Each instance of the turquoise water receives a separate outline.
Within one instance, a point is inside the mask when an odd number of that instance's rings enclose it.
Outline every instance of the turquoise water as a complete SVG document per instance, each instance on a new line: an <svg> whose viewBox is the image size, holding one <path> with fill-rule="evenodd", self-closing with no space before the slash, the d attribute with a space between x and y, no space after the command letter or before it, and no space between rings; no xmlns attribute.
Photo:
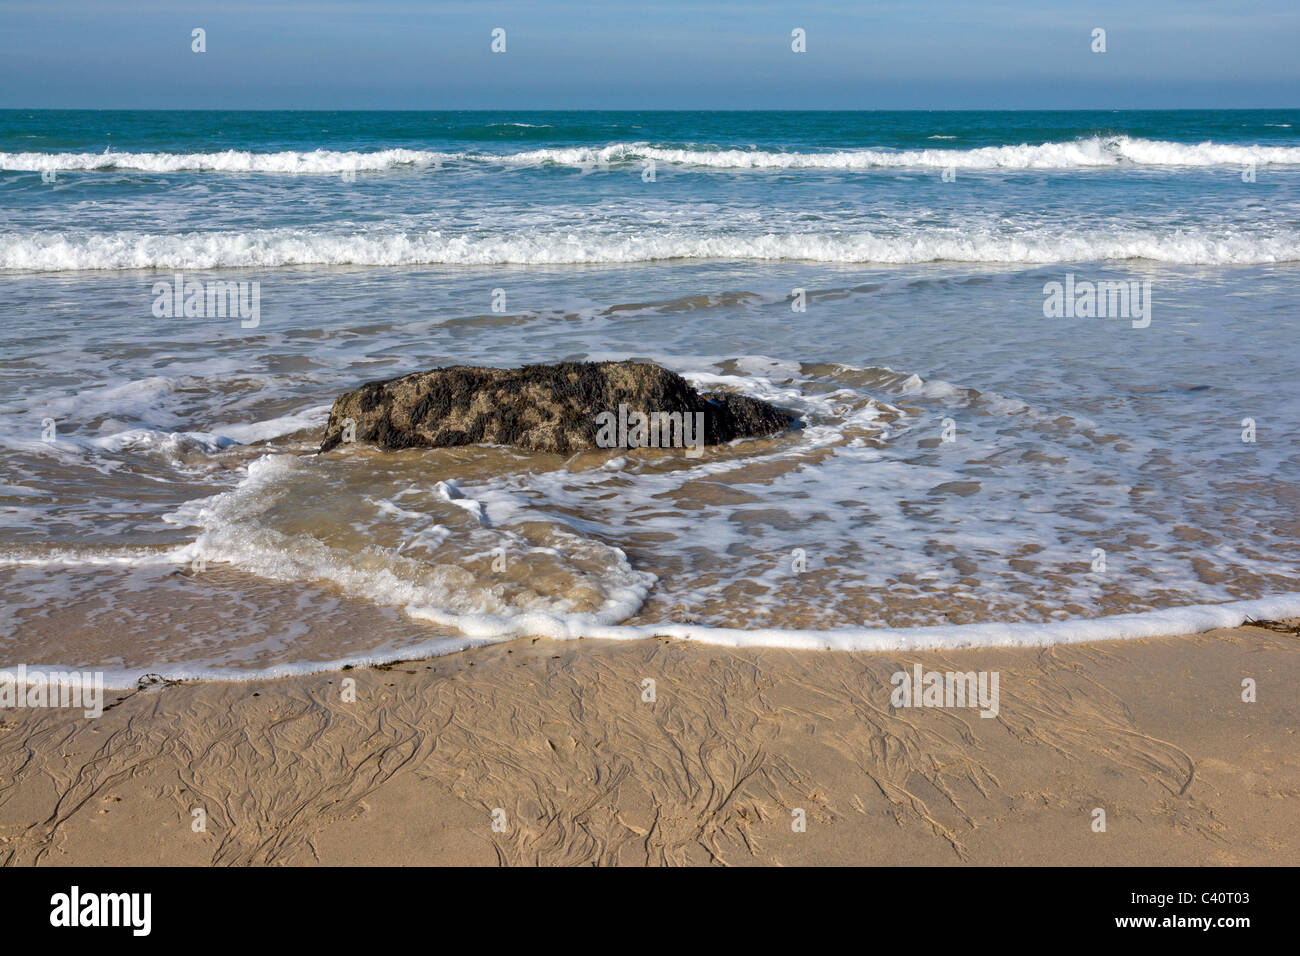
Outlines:
<svg viewBox="0 0 1300 956"><path fill-rule="evenodd" d="M986 111L510 111L395 112L373 111L246 111L0 110L0 143L8 151L49 150L101 151L106 145L127 151L201 152L231 149L260 151L326 149L333 150L471 148L506 151L525 145L603 145L615 141L642 141L665 145L695 144L770 150L869 148L921 148L933 145L935 136L951 135L957 148L1073 141L1094 136L1126 136L1191 144L1209 142L1295 146L1300 110Z"/></svg>
<svg viewBox="0 0 1300 956"><path fill-rule="evenodd" d="M4 489L0 493L0 659L139 672L229 676L444 650L523 633L636 637L655 630L703 640L859 647L905 646L912 638L879 629L920 627L938 645L1061 640L1139 632L1085 623L1123 612L1176 629L1196 622L1175 609L1294 593L1300 476L1295 331L1300 253L1300 111L769 113L392 113L0 112L0 402ZM629 357L656 360L703 384L758 394L801 413L805 427L779 439L714 451L702 461L649 452L568 460L490 449L313 455L329 402L358 383L432 366ZM158 302L176 282L256 282L257 315L173 314ZM1044 314L1050 287L1120 282L1140 311L1107 317ZM516 562L503 578L491 565L500 548ZM807 572L792 571L794 548L807 554Z"/></svg>
<svg viewBox="0 0 1300 956"><path fill-rule="evenodd" d="M1204 264L1294 261L1300 253L1294 210L1300 155L1300 111L1089 113L248 113L0 112L0 192L7 218L0 239L0 269L234 268L302 264L499 264L594 263L716 258L867 263L1147 260Z"/></svg>

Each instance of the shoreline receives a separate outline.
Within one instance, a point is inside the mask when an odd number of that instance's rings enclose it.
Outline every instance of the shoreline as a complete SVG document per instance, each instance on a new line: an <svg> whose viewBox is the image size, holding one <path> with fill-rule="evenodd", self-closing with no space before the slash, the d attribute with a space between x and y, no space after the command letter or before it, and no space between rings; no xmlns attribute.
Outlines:
<svg viewBox="0 0 1300 956"><path fill-rule="evenodd" d="M974 651L1019 647L1038 648L1197 635L1212 631L1300 618L1300 591L1259 598L1045 622L981 623L893 628L840 628L821 630L790 628L737 628L690 624L578 624L579 630L557 639L536 626L518 635L437 637L405 649L363 653L327 661L280 664L254 670L161 665L127 670L102 670L90 665L24 664L0 665L0 673L8 674L13 668L25 668L27 673L86 675L102 674L105 691L134 691L148 677L155 684L251 683L340 673L348 670L389 667L412 661L434 660L474 649L538 636L557 641L631 642L670 639L711 647L787 649L796 651L885 654L919 652ZM547 621L572 630L575 623L540 615L525 615L520 621L521 627Z"/></svg>
<svg viewBox="0 0 1300 956"><path fill-rule="evenodd" d="M972 650L825 653L760 647L732 648L659 638L637 641L515 639L436 658L273 680L159 685L108 697L97 721L57 710L0 711L0 862L10 865L415 864L950 864L1215 865L1296 863L1300 763L1294 738L1300 723L1300 630L1295 621L1174 637ZM919 665L927 672L996 672L1001 699L992 720L971 707L903 707L891 705L891 676ZM1257 701L1241 700L1246 677L1257 682ZM1106 832L1094 831L1096 809L1106 812ZM345 680L355 681L355 700L344 701Z"/></svg>

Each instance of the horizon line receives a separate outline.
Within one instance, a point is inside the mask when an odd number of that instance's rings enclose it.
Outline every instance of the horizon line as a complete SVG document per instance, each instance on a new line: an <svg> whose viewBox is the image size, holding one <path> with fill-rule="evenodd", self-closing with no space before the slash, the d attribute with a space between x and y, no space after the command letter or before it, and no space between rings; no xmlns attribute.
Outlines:
<svg viewBox="0 0 1300 956"><path fill-rule="evenodd" d="M328 108L324 107L156 107L135 106L125 107L87 107L0 106L0 112L38 111L43 112L120 112L137 111L160 112L267 112L375 113L380 112L403 113L433 113L442 112L487 113L511 112L532 113L613 113L617 112L664 113L924 113L987 112L1026 113L1086 113L1101 112L1124 113L1149 112L1235 112L1300 110L1300 106L1202 107L1071 107L1065 108L977 107L925 108L920 107L826 108L790 108L748 107L744 108L614 107L587 108L527 107L425 107L421 108L369 107Z"/></svg>

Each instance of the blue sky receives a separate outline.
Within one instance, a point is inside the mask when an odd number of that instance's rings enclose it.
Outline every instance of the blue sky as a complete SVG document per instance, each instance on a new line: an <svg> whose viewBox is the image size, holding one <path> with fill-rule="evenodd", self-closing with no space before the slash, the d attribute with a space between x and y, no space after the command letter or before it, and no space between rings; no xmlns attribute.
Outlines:
<svg viewBox="0 0 1300 956"><path fill-rule="evenodd" d="M412 2L305 0L282 2L188 2L177 0L4 0L0 5L0 107L411 109L719 108L730 109L1296 107L1300 99L1300 1L1158 0L1079 2L973 0L944 3L847 0L841 3L709 2ZM796 26L807 31L807 53L792 53L790 33ZM207 53L191 53L191 29L206 29ZM1107 53L1090 51L1092 29L1106 29ZM491 30L506 29L506 53L491 53Z"/></svg>

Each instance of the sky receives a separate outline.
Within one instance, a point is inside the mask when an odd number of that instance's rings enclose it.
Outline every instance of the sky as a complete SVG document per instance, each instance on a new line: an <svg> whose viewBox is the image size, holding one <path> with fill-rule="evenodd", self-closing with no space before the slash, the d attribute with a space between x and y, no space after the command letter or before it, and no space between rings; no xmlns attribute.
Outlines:
<svg viewBox="0 0 1300 956"><path fill-rule="evenodd" d="M977 0L814 3L602 0L598 2L359 2L355 0L286 0L282 2L191 2L176 0L0 0L0 108L321 109L1022 109L1273 108L1300 106L1300 0L1094 0ZM806 34L806 53L793 53L791 32L797 28ZM206 53L192 52L192 30L205 30ZM505 30L505 53L492 52L492 30ZM1106 52L1092 52L1094 29L1105 29Z"/></svg>

